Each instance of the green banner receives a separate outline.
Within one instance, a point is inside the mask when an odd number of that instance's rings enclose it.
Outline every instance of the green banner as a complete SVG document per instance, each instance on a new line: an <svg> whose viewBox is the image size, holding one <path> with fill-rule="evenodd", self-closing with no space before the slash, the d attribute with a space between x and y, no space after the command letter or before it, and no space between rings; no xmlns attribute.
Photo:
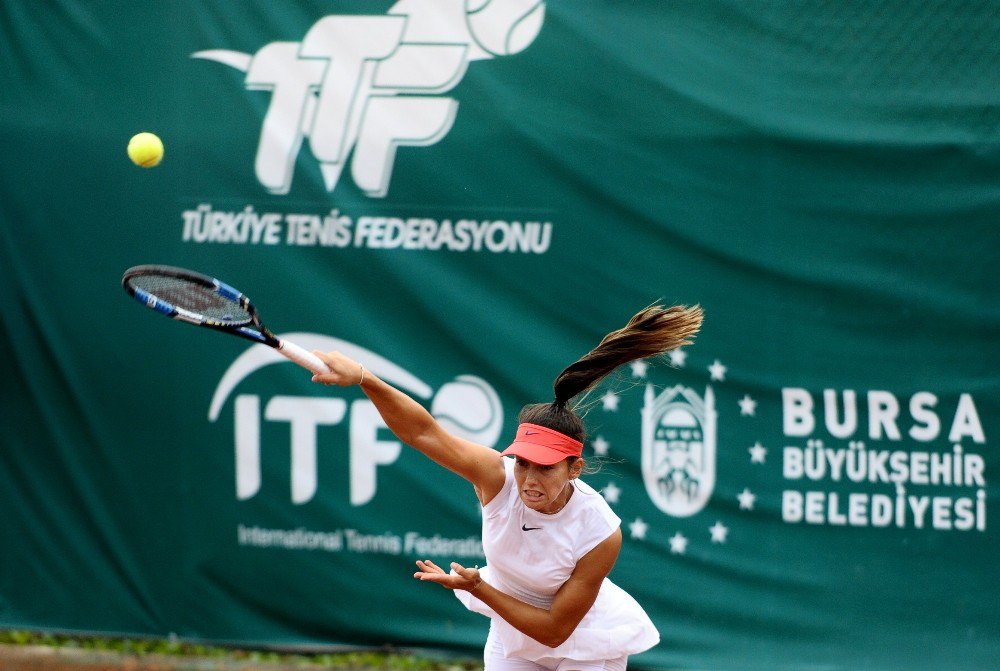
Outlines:
<svg viewBox="0 0 1000 671"><path fill-rule="evenodd" d="M336 645L420 647L479 654L489 623L438 588L412 580L415 559L481 563L479 506L470 486L394 439L360 390L325 388L269 348L168 321L130 300L118 284L126 267L169 263L218 277L249 295L273 330L308 349L341 350L416 398L453 432L501 450L510 441L521 405L550 399L554 376L639 309L654 302L700 304L707 315L696 345L624 367L585 400L588 458L602 467L587 478L623 520L624 547L611 577L647 608L663 642L629 662L648 669L990 669L999 660L997 435L1000 412L1000 234L1000 16L991 3L839 3L469 0L105 3L12 1L0 6L0 350L0 511L0 627L160 636L309 648ZM140 130L157 134L166 149L161 163L145 170L129 161L125 144Z"/></svg>

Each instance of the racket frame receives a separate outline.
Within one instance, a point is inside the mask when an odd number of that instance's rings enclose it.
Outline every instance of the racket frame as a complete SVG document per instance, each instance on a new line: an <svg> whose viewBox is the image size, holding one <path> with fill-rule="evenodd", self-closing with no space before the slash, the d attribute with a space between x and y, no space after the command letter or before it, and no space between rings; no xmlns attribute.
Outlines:
<svg viewBox="0 0 1000 671"><path fill-rule="evenodd" d="M207 275L175 266L147 264L128 268L122 278L122 285L126 292L143 305L170 318L238 336L256 343L272 347L294 362L316 373L326 373L330 370L322 360L294 343L278 338L263 324L255 307L247 296L230 285ZM225 321L211 318L174 305L168 301L145 290L131 285L130 280L135 277L150 274L160 275L194 283L235 303L250 316L247 320Z"/></svg>

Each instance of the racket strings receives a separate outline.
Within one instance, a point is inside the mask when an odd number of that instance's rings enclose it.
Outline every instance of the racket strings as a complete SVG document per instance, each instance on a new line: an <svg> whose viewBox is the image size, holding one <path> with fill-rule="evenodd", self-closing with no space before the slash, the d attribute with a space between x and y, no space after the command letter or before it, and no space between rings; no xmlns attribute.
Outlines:
<svg viewBox="0 0 1000 671"><path fill-rule="evenodd" d="M214 288L205 286L186 279L160 275L141 275L129 279L131 285L176 307L205 317L215 321L234 324L251 322L251 314L237 302L216 292Z"/></svg>

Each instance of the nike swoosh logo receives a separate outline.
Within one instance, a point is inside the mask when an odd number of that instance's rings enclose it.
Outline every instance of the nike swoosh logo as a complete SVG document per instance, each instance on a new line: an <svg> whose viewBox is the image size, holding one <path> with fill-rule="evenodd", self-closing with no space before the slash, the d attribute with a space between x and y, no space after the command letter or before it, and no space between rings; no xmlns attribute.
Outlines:
<svg viewBox="0 0 1000 671"><path fill-rule="evenodd" d="M536 435L540 433L540 432L526 430L524 434L525 435Z"/></svg>
<svg viewBox="0 0 1000 671"><path fill-rule="evenodd" d="M541 529L541 527L529 527L524 524L522 524L522 528L521 526L522 531L528 531Z"/></svg>

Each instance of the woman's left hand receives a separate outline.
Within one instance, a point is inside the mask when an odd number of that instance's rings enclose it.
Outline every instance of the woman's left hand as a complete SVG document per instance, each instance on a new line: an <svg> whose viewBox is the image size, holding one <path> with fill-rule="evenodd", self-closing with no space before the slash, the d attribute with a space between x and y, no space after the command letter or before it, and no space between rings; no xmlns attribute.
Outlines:
<svg viewBox="0 0 1000 671"><path fill-rule="evenodd" d="M447 572L429 560L417 560L416 565L420 570L414 573L414 578L423 581L428 581L437 583L448 589L460 589L470 591L474 590L482 581L478 568L466 568L455 562L451 562L451 572Z"/></svg>

